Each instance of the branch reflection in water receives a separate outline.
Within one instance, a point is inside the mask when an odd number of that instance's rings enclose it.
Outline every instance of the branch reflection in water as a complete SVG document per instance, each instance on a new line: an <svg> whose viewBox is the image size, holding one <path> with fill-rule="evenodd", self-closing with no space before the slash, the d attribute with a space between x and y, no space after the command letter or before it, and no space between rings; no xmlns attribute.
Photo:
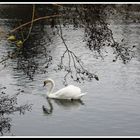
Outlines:
<svg viewBox="0 0 140 140"><path fill-rule="evenodd" d="M6 135L11 133L12 121L12 117L9 115L14 115L14 113L19 112L21 116L22 114L23 116L26 112L27 111L31 111L32 109L32 105L30 104L19 105L18 102L18 96L19 96L21 91L20 91L17 93L13 95L10 95L5 92L5 89L6 91L7 87L2 87L2 85L0 85L0 136L2 136L6 134Z"/></svg>
<svg viewBox="0 0 140 140"><path fill-rule="evenodd" d="M34 76L38 73L45 73L47 72L47 68L50 66L52 58L52 56L50 56L50 51L48 47L50 42L48 39L47 35L44 31L44 24L39 24L34 25L34 27L31 35L28 40L24 43L24 47L20 48L20 50L18 54L17 54L15 67L15 71L22 72L23 72L26 77L30 79L28 80L34 80Z"/></svg>
<svg viewBox="0 0 140 140"><path fill-rule="evenodd" d="M47 102L49 106L49 108L44 105L42 107L43 113L47 115L51 115L53 113L54 109L52 101L54 101L54 103L55 103L59 106L64 108L65 109L70 110L72 108L76 108L80 106L81 105L85 105L83 101L81 100L71 100L73 101L69 100L65 100L51 99L47 98Z"/></svg>

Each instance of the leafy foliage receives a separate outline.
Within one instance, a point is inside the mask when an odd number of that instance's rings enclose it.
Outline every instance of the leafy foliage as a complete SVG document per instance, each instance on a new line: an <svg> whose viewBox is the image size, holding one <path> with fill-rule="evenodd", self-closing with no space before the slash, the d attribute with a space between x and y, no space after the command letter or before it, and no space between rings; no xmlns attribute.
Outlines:
<svg viewBox="0 0 140 140"><path fill-rule="evenodd" d="M38 65L34 59L39 53L43 53L47 61L43 64L47 63L45 68L48 69L54 56L49 55L49 51L45 47L40 45L40 48L37 48L41 43L38 41L38 44L34 45L32 39L34 35L37 35L37 32L33 34L32 33L34 30L35 24L39 23L42 30L46 24L51 25L53 36L59 36L63 43L66 49L60 59L60 62L55 70L62 70L66 72L66 75L64 75L64 84L67 85L67 77L70 76L73 80L81 83L82 81L96 79L98 82L99 78L94 72L89 72L88 68L85 68L84 64L80 58L70 49L70 46L68 46L63 33L63 27L68 28L72 25L74 30L77 30L81 28L84 29L84 40L88 49L95 54L95 58L102 57L100 58L104 59L103 50L107 47L111 48L115 55L113 62L116 62L119 58L125 64L129 62L133 58L134 54L133 50L134 46L125 46L119 43L114 39L112 31L109 27L106 18L108 15L109 11L106 10L107 5L95 5L93 4L89 5L83 4L85 5L73 5L75 4L69 5L60 5L54 4L56 5L33 5L32 19L28 22L21 25L12 30L8 39L12 43L14 42L16 48L14 53L12 53L0 61L0 63L12 58L18 58L19 62L18 63L18 69L22 69L27 74L30 79L32 79L37 69L39 69ZM46 38L48 39L48 43L52 43L52 37L49 31L46 31ZM36 18L36 13L45 13L47 8L49 15L44 15L46 16ZM110 6L110 10L112 14L114 6ZM64 65L64 59L68 59L68 63ZM41 21L47 19L46 23ZM44 52L41 52L43 48ZM15 38L15 33L17 35ZM35 39L34 42L37 42ZM30 27L27 26L30 25Z"/></svg>

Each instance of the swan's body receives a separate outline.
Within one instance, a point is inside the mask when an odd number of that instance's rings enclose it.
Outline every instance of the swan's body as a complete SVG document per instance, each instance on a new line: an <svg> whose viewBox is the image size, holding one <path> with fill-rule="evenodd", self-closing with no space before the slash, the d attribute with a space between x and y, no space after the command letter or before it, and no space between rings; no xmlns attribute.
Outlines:
<svg viewBox="0 0 140 140"><path fill-rule="evenodd" d="M49 79L44 82L44 86L45 86L49 83L51 83L51 87L50 90L47 95L48 98L57 99L62 99L73 100L77 100L82 98L85 94L83 93L81 93L81 89L78 87L76 87L72 85L70 85L54 93L53 92L55 85L54 81L51 79Z"/></svg>

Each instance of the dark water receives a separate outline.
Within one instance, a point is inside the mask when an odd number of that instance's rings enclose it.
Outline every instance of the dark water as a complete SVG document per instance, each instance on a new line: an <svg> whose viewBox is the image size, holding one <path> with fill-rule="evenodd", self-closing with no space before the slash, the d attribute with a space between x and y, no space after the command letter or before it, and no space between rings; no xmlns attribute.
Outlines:
<svg viewBox="0 0 140 140"><path fill-rule="evenodd" d="M110 27L113 31L115 40L119 41L121 38L125 38L126 43L129 45L134 45L138 46L136 56L130 63L125 65L119 61L115 63L111 62L113 57L109 49L109 55L103 60L96 60L93 55L85 46L83 39L83 29L76 30L72 30L72 28L64 29L65 38L67 39L67 43L71 50L74 50L79 57L84 61L85 65L88 69L97 73L100 78L99 82L93 80L92 82L87 82L80 84L76 83L69 79L69 84L71 84L79 86L83 92L87 92L87 95L83 99L83 103L79 102L70 102L53 100L47 101L46 96L47 90L43 86L43 81L49 77L55 80L56 86L55 91L64 87L63 82L64 72L55 72L53 70L60 61L60 57L65 50L65 48L60 38L56 37L53 38L53 44L47 44L46 34L47 26L44 26L43 32L40 31L38 38L35 40L40 40L43 44L36 46L41 48L41 45L51 51L49 54L53 56L52 65L48 68L46 73L39 70L45 65L45 58L42 54L43 49L41 49L40 53L33 57L28 58L29 61L23 61L23 59L18 59L7 61L7 66L4 70L2 65L0 68L0 86L5 86L8 88L4 91L11 95L16 93L19 88L25 91L18 97L18 104L33 104L32 111L30 112L26 112L24 116L17 113L9 116L12 118L12 125L11 132L4 135L29 136L100 136L111 135L120 136L140 135L140 131L140 80L140 52L139 48L140 42L140 27L139 23L127 23L120 20L116 23L115 20L110 20ZM0 45L0 55L1 57L6 54L11 49L5 40L1 40ZM35 71L30 73L30 67L28 70L24 69L17 69L18 63L19 62L26 65L30 63L35 65L37 67ZM0 22L2 28L9 30L11 24L16 21L1 19ZM45 114L42 109L42 105L49 107L50 103L52 107L52 114ZM30 44L34 44L33 39ZM28 78L33 76L33 80Z"/></svg>

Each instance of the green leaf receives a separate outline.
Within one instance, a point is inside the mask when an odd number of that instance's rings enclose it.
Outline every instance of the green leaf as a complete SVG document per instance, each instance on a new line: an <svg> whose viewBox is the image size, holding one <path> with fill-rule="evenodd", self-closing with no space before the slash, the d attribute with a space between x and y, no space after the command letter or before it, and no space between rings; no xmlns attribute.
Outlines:
<svg viewBox="0 0 140 140"><path fill-rule="evenodd" d="M22 47L23 45L23 41L20 40L16 42L17 47Z"/></svg>
<svg viewBox="0 0 140 140"><path fill-rule="evenodd" d="M13 42L16 41L16 37L13 35L12 35L8 37L8 40Z"/></svg>

